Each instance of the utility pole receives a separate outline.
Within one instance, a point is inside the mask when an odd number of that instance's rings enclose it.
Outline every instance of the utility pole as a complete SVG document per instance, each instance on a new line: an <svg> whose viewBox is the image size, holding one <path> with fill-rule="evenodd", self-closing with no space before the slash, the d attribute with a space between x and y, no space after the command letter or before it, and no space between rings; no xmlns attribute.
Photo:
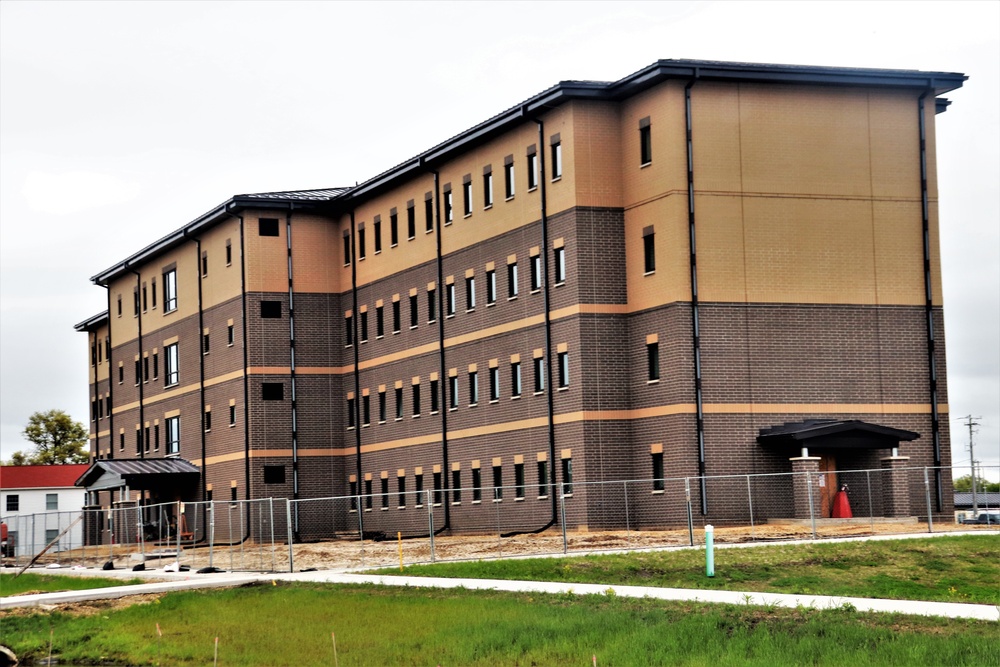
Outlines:
<svg viewBox="0 0 1000 667"><path fill-rule="evenodd" d="M976 477L976 462L974 454L974 427L978 426L979 422L974 420L981 419L981 417L974 417L970 414L963 418L969 431L969 447L970 459L972 470L972 510L974 518L978 516L977 482Z"/></svg>

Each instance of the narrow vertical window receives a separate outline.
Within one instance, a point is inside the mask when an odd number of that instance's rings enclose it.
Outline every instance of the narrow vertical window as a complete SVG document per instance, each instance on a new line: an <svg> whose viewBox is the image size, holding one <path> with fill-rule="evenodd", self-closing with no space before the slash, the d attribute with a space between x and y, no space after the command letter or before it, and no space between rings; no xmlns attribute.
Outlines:
<svg viewBox="0 0 1000 667"><path fill-rule="evenodd" d="M134 316L138 316L140 311L140 299L139 292L138 288L134 288L133 292L134 310Z"/></svg>
<svg viewBox="0 0 1000 667"><path fill-rule="evenodd" d="M381 508L384 510L388 510L389 506L389 502L388 479L385 475L380 479L381 485Z"/></svg>
<svg viewBox="0 0 1000 667"><path fill-rule="evenodd" d="M563 389L567 388L569 384L569 367L568 352L558 352L557 355L558 377L558 388Z"/></svg>
<svg viewBox="0 0 1000 667"><path fill-rule="evenodd" d="M390 241L392 248L398 245L399 238L398 219L397 209L393 208L390 212Z"/></svg>
<svg viewBox="0 0 1000 667"><path fill-rule="evenodd" d="M141 300L142 302L142 311L145 312L147 311L148 301L148 292L147 287L145 283L143 283L141 292L142 296Z"/></svg>
<svg viewBox="0 0 1000 667"><path fill-rule="evenodd" d="M416 223L415 210L412 200L408 202L407 211L407 231L408 239L413 240L415 236Z"/></svg>
<svg viewBox="0 0 1000 667"><path fill-rule="evenodd" d="M233 323L227 326L227 346L234 346L234 338L235 332Z"/></svg>
<svg viewBox="0 0 1000 667"><path fill-rule="evenodd" d="M455 287L453 283L446 284L446 316L454 316L456 308L456 304Z"/></svg>
<svg viewBox="0 0 1000 667"><path fill-rule="evenodd" d="M660 379L660 368L658 342L649 342L647 345L647 357L648 381L655 381Z"/></svg>
<svg viewBox="0 0 1000 667"><path fill-rule="evenodd" d="M505 157L504 168L505 198L509 200L515 196L515 169L513 159L513 155Z"/></svg>
<svg viewBox="0 0 1000 667"><path fill-rule="evenodd" d="M489 368L489 391L490 401L494 402L498 400L500 395L500 390L499 371L498 367L494 366Z"/></svg>
<svg viewBox="0 0 1000 667"><path fill-rule="evenodd" d="M353 345L353 315L345 315L345 345L349 346Z"/></svg>
<svg viewBox="0 0 1000 667"><path fill-rule="evenodd" d="M515 463L515 497L520 500L523 500L525 496L525 486L524 463Z"/></svg>
<svg viewBox="0 0 1000 667"><path fill-rule="evenodd" d="M469 397L470 407L478 404L478 371L471 371L469 374Z"/></svg>
<svg viewBox="0 0 1000 667"><path fill-rule="evenodd" d="M203 354L208 354L210 351L210 336L209 332L203 333L202 342Z"/></svg>
<svg viewBox="0 0 1000 667"><path fill-rule="evenodd" d="M160 428L158 424L154 424L154 451L159 451L160 445Z"/></svg>
<svg viewBox="0 0 1000 667"><path fill-rule="evenodd" d="M453 196L450 184L447 184L443 193L444 219L444 224L450 224L453 220Z"/></svg>
<svg viewBox="0 0 1000 667"><path fill-rule="evenodd" d="M364 343L368 341L368 314L367 310L362 310L360 313L360 342Z"/></svg>
<svg viewBox="0 0 1000 667"><path fill-rule="evenodd" d="M229 426L236 426L236 404L231 404L229 408Z"/></svg>
<svg viewBox="0 0 1000 667"><path fill-rule="evenodd" d="M474 275L466 278L466 310L472 310L476 307L475 286L475 280Z"/></svg>
<svg viewBox="0 0 1000 667"><path fill-rule="evenodd" d="M395 406L396 410L395 415L395 419L400 420L403 418L403 391L402 387L395 387Z"/></svg>
<svg viewBox="0 0 1000 667"><path fill-rule="evenodd" d="M518 294L518 271L517 262L508 264L508 298L515 298Z"/></svg>
<svg viewBox="0 0 1000 667"><path fill-rule="evenodd" d="M653 489L655 491L663 491L665 487L663 455L662 452L652 453L652 467Z"/></svg>
<svg viewBox="0 0 1000 667"><path fill-rule="evenodd" d="M562 493L567 496L573 494L573 477L572 458L564 458L562 461Z"/></svg>
<svg viewBox="0 0 1000 667"><path fill-rule="evenodd" d="M470 173L463 178L463 216L469 216L472 214L473 204L473 187Z"/></svg>
<svg viewBox="0 0 1000 667"><path fill-rule="evenodd" d="M457 409L459 401L459 384L457 375L453 375L449 377L449 408L453 410Z"/></svg>
<svg viewBox="0 0 1000 667"><path fill-rule="evenodd" d="M494 502L502 501L503 493L502 470L502 466L498 465L493 465L493 478Z"/></svg>
<svg viewBox="0 0 1000 667"><path fill-rule="evenodd" d="M436 379L431 379L430 384L430 413L436 413L439 411L439 381Z"/></svg>
<svg viewBox="0 0 1000 667"><path fill-rule="evenodd" d="M225 252L226 265L231 267L232 261L232 244L231 240L227 239L226 241ZM155 288L154 293L155 295Z"/></svg>
<svg viewBox="0 0 1000 667"><path fill-rule="evenodd" d="M565 282L566 278L565 249L564 247L553 248L553 259L554 281L557 285Z"/></svg>
<svg viewBox="0 0 1000 667"><path fill-rule="evenodd" d="M376 215L373 220L374 250L376 254L380 253L382 249L381 222L380 216Z"/></svg>
<svg viewBox="0 0 1000 667"><path fill-rule="evenodd" d="M211 431L212 427L212 414L210 409L206 409L204 413L204 427L205 431Z"/></svg>
<svg viewBox="0 0 1000 667"><path fill-rule="evenodd" d="M548 478L547 461L541 459L537 464L538 486L538 497L547 497L548 493L547 484L548 486Z"/></svg>
<svg viewBox="0 0 1000 667"><path fill-rule="evenodd" d="M349 232L345 230L343 238L343 261L344 265L350 265L352 256L351 247L351 240Z"/></svg>
<svg viewBox="0 0 1000 667"><path fill-rule="evenodd" d="M496 274L494 270L490 270L486 272L487 306L496 303Z"/></svg>
<svg viewBox="0 0 1000 667"><path fill-rule="evenodd" d="M406 480L405 476L401 475L397 477L397 481L398 503L399 508L404 508L406 505Z"/></svg>
<svg viewBox="0 0 1000 667"><path fill-rule="evenodd" d="M481 471L479 467L472 468L473 498L473 502L477 503L481 501L482 493L482 488Z"/></svg>
<svg viewBox="0 0 1000 667"><path fill-rule="evenodd" d="M644 267L644 272L648 274L654 272L656 267L655 256L655 246L654 242L655 236L653 226L649 226L643 229L643 245Z"/></svg>
<svg viewBox="0 0 1000 667"><path fill-rule="evenodd" d="M165 371L166 387L177 385L179 381L179 361L178 344L174 343L165 347Z"/></svg>
<svg viewBox="0 0 1000 667"><path fill-rule="evenodd" d="M460 469L454 469L452 472L452 504L461 504L461 473Z"/></svg>
<svg viewBox="0 0 1000 667"><path fill-rule="evenodd" d="M436 321L436 289L429 289L427 293L427 302L428 322L432 323Z"/></svg>
<svg viewBox="0 0 1000 667"><path fill-rule="evenodd" d="M552 181L561 178L563 170L562 159L562 148L559 134L555 134L551 139L551 167Z"/></svg>
<svg viewBox="0 0 1000 667"><path fill-rule="evenodd" d="M360 261L366 258L366 232L363 222L359 227L357 232L358 246L358 255Z"/></svg>
<svg viewBox="0 0 1000 667"><path fill-rule="evenodd" d="M373 505L373 483L371 479L367 478L364 485L365 491L365 510L371 510Z"/></svg>
<svg viewBox="0 0 1000 667"><path fill-rule="evenodd" d="M393 317L393 333L399 333L401 328L401 312L400 314L401 306L399 300L394 300L392 305Z"/></svg>
<svg viewBox="0 0 1000 667"><path fill-rule="evenodd" d="M120 294L118 294L117 297L117 316L120 317L122 316L122 298Z"/></svg>
<svg viewBox="0 0 1000 667"><path fill-rule="evenodd" d="M542 285L542 277L541 258L539 255L531 256L530 263L530 271L531 291L534 292L540 290Z"/></svg>
<svg viewBox="0 0 1000 667"><path fill-rule="evenodd" d="M528 190L530 191L534 189L538 186L538 159L536 145L532 145L528 147L527 162L527 174Z"/></svg>
<svg viewBox="0 0 1000 667"><path fill-rule="evenodd" d="M347 402L347 421L348 429L352 429L356 427L355 416L355 399L352 397L348 397Z"/></svg>
<svg viewBox="0 0 1000 667"><path fill-rule="evenodd" d="M370 395L366 394L362 394L362 425L366 426L370 425L371 421L370 416Z"/></svg>
<svg viewBox="0 0 1000 667"><path fill-rule="evenodd" d="M423 474L418 472L415 476L415 489L416 495L415 502L415 506L422 507L424 502Z"/></svg>
<svg viewBox="0 0 1000 667"><path fill-rule="evenodd" d="M545 388L545 379L544 374L545 370L543 357L537 357L533 359L534 381L534 392L537 393L543 392Z"/></svg>
<svg viewBox="0 0 1000 667"><path fill-rule="evenodd" d="M208 276L208 256L207 252L203 252L201 259L201 274L203 278Z"/></svg>
<svg viewBox="0 0 1000 667"><path fill-rule="evenodd" d="M175 416L166 419L166 453L169 455L179 453L180 435L180 416Z"/></svg>
<svg viewBox="0 0 1000 667"><path fill-rule="evenodd" d="M511 362L511 393L512 397L518 397L522 394L521 371L521 366L520 362Z"/></svg>
<svg viewBox="0 0 1000 667"><path fill-rule="evenodd" d="M640 140L640 165L644 166L651 163L652 159L651 129L650 122L650 117L641 119L639 124Z"/></svg>
<svg viewBox="0 0 1000 667"><path fill-rule="evenodd" d="M379 423L383 423L386 422L387 412L387 408L386 393L384 389L379 391L378 400L379 419Z"/></svg>
<svg viewBox="0 0 1000 667"><path fill-rule="evenodd" d="M412 329L417 328L419 319L418 306L418 298L416 294L411 294L409 298L410 316L410 328Z"/></svg>
<svg viewBox="0 0 1000 667"><path fill-rule="evenodd" d="M483 191L484 209L490 208L493 204L493 179L491 166L484 167L483 182Z"/></svg>
<svg viewBox="0 0 1000 667"><path fill-rule="evenodd" d="M358 507L357 499L358 489L358 485L356 481L352 479L349 483L349 493L351 497L350 504L350 511L357 511Z"/></svg>
<svg viewBox="0 0 1000 667"><path fill-rule="evenodd" d="M381 339L384 335L384 309L382 305L376 305L376 337Z"/></svg>
<svg viewBox="0 0 1000 667"><path fill-rule="evenodd" d="M421 388L420 384L412 384L412 402L413 416L419 416L421 412Z"/></svg>
<svg viewBox="0 0 1000 667"><path fill-rule="evenodd" d="M435 506L440 506L443 500L442 471L433 471L433 502Z"/></svg>
<svg viewBox="0 0 1000 667"><path fill-rule="evenodd" d="M152 277L151 282L151 296L152 308L155 309L157 305L157 296L156 279Z"/></svg>
<svg viewBox="0 0 1000 667"><path fill-rule="evenodd" d="M434 204L432 194L428 192L425 195L425 233L433 232L434 227Z"/></svg>

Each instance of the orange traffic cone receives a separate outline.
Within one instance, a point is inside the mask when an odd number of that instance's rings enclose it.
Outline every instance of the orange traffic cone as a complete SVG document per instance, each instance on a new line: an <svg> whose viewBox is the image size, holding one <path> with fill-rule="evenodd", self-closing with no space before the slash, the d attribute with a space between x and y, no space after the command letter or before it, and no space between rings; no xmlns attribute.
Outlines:
<svg viewBox="0 0 1000 667"><path fill-rule="evenodd" d="M832 514L832 518L852 518L853 516L847 493L848 487L844 483L836 494L833 501Z"/></svg>

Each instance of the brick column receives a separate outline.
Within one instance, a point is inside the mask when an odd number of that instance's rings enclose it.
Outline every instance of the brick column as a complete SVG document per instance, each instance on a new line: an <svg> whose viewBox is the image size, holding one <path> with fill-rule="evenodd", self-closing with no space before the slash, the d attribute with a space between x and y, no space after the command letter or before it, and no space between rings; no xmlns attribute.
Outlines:
<svg viewBox="0 0 1000 667"><path fill-rule="evenodd" d="M789 459L792 464L793 504L793 513L795 518L810 519L809 488L809 482L807 478L811 477L812 493L813 497L812 502L813 511L818 517L821 499L818 478L820 457L802 456Z"/></svg>
<svg viewBox="0 0 1000 667"><path fill-rule="evenodd" d="M892 456L881 459L881 467L883 471L883 497L884 517L896 517L911 516L910 497L908 481L908 472L901 469L907 466L910 457L900 456Z"/></svg>

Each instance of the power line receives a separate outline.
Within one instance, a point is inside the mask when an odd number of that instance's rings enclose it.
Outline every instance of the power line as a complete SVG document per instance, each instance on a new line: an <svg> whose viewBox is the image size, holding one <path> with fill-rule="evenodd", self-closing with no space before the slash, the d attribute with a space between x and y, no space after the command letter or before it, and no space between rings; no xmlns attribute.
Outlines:
<svg viewBox="0 0 1000 667"><path fill-rule="evenodd" d="M975 427L981 423L975 420L983 418L981 417L974 417L970 414L962 418L969 431L969 452L970 456L972 473L971 477L972 487L972 508L973 516L978 515L978 507L976 469L977 462L975 458L974 449L974 437Z"/></svg>

